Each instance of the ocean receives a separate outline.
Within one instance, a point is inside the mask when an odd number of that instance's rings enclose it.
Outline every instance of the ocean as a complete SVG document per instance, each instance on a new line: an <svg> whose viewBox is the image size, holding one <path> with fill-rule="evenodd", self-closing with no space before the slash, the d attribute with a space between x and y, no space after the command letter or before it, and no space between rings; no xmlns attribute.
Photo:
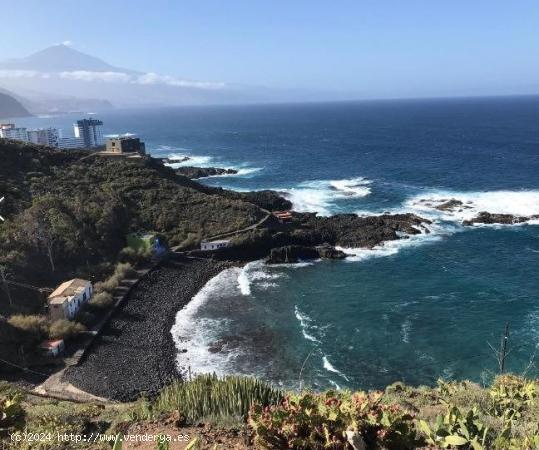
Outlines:
<svg viewBox="0 0 539 450"><path fill-rule="evenodd" d="M259 262L225 271L210 281L178 316L172 335L189 340L179 358L192 372L249 373L287 387L375 389L396 381L433 385L438 378L488 381L498 370L495 352L507 321L510 331L507 370L539 376L536 353L539 348L539 219L522 225L462 227L462 221L482 211L528 215L539 214L539 97L414 100L285 105L173 108L133 111L113 111L100 114L106 133L131 132L139 134L153 156L176 158L188 155L192 160L178 164L237 168L238 175L206 178L201 182L236 190L276 189L289 198L297 211L316 211L322 215L350 212L366 215L387 212L412 212L432 220L431 232L371 249L343 249L350 255L345 261L319 261L269 267ZM16 120L21 125L70 127L77 115ZM462 201L468 207L454 213L439 211L432 207L451 197Z"/></svg>

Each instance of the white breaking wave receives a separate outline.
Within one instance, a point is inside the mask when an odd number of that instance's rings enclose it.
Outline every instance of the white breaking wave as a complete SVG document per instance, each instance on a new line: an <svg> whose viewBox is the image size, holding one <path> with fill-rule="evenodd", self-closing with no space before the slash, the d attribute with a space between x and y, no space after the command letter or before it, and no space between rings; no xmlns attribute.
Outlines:
<svg viewBox="0 0 539 450"><path fill-rule="evenodd" d="M187 166L202 167L208 167L213 159L213 157L209 156L198 155L194 155L179 153L172 153L167 156L170 161L178 161L165 164L174 169Z"/></svg>
<svg viewBox="0 0 539 450"><path fill-rule="evenodd" d="M328 358L324 355L322 359L323 359L323 366L327 371L332 372L337 374L343 378L347 381L349 381L349 380L346 375L341 372L334 367L328 360Z"/></svg>
<svg viewBox="0 0 539 450"><path fill-rule="evenodd" d="M388 213L394 214L401 213L414 213L433 222L426 226L430 233L423 232L418 235L409 236L405 239L385 242L371 249L363 248L350 248L336 247L348 254L347 261L362 261L374 257L380 257L393 255L403 248L411 247L439 240L445 236L467 229L462 225L463 221L472 219L484 211L495 214L509 214L529 217L539 214L539 191L505 191L471 192L441 191L433 191L414 196L405 201L400 207L389 209ZM463 205L447 210L442 211L435 208L453 199L461 201ZM382 211L376 212L362 210L355 212L361 216L382 214ZM539 225L539 219L532 219L519 225L528 224ZM488 226L492 227L513 226L496 224L490 225L479 224L476 226Z"/></svg>
<svg viewBox="0 0 539 450"><path fill-rule="evenodd" d="M210 352L210 345L217 338L225 323L221 320L198 317L199 312L207 302L231 295L237 295L239 290L237 282L240 268L231 268L220 273L209 281L176 316L176 321L171 330L172 335L178 350L187 349L187 353L180 353L177 361L183 368L190 366L194 373L207 373L214 372L220 375L227 373L228 363L238 355L233 352Z"/></svg>
<svg viewBox="0 0 539 450"><path fill-rule="evenodd" d="M231 297L250 296L254 286L258 289L268 289L274 284L266 282L286 275L279 273L275 273L265 266L262 261L254 261L241 268L236 267L224 270L215 277L208 281L204 287L200 290L184 308L177 313L175 323L171 330L174 341L179 352L177 363L184 368L190 366L193 373L208 373L215 372L220 375L234 372L234 360L241 355L241 348L231 349L225 345L219 344L217 350L214 348L222 333L227 327L228 320L205 317L205 310L210 302L217 302ZM184 348L187 352L181 353Z"/></svg>
<svg viewBox="0 0 539 450"><path fill-rule="evenodd" d="M469 220L475 217L481 212L487 212L495 214L510 214L520 216L528 216L539 215L539 191L535 190L528 191L498 191L474 192L435 191L415 196L406 201L403 206L406 210L425 215L434 219L461 223L465 220ZM452 199L460 201L464 204L443 212L435 208Z"/></svg>
<svg viewBox="0 0 539 450"><path fill-rule="evenodd" d="M218 166L227 169L233 169L237 171L237 173L214 175L206 177L201 177L201 179L206 178L242 177L249 177L262 170L262 167L250 167L245 164L243 164L236 166L217 161L216 161L214 157L206 155L193 155L189 153L182 153L172 152L167 157L172 162L165 164L174 169L182 167L207 167ZM161 146L159 150L171 150L171 147Z"/></svg>
<svg viewBox="0 0 539 450"><path fill-rule="evenodd" d="M387 241L372 248L349 248L337 246L336 248L342 251L348 255L346 261L356 262L378 257L384 257L397 254L402 249L422 245L426 243L438 241L442 239L444 234L446 234L445 229L434 224L428 226L429 234L423 229L421 234L413 235L408 235L404 238L392 241Z"/></svg>
<svg viewBox="0 0 539 450"><path fill-rule="evenodd" d="M275 283L268 282L268 280L274 280L285 275L269 271L272 269L263 263L263 261L253 261L244 266L239 273L237 281L240 289L241 294L247 296L251 295L251 290L253 283L256 283L257 288L264 289L277 286Z"/></svg>
<svg viewBox="0 0 539 450"><path fill-rule="evenodd" d="M350 198L360 198L369 195L371 191L369 184L372 182L360 176L355 178L338 180L319 180L304 182L291 189L276 189L282 192L293 204L294 210L301 212L317 212L321 215L330 215L332 206L340 200Z"/></svg>
<svg viewBox="0 0 539 450"><path fill-rule="evenodd" d="M295 315L297 319L300 323L301 328L304 338L313 342L320 343L318 339L312 335L307 332L310 327L310 323L313 320L305 314L301 313L296 304L295 306Z"/></svg>

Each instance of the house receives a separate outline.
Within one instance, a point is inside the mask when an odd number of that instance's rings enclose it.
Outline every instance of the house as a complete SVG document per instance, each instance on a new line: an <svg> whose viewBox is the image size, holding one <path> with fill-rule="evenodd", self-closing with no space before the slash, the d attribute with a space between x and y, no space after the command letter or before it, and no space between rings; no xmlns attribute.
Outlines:
<svg viewBox="0 0 539 450"><path fill-rule="evenodd" d="M60 339L58 340L48 340L41 343L39 347L42 352L48 356L56 357L60 355L64 352L65 348L64 340Z"/></svg>
<svg viewBox="0 0 539 450"><path fill-rule="evenodd" d="M219 249L228 247L230 243L230 240L221 240L209 241L203 240L201 243L201 250L206 251L217 250Z"/></svg>
<svg viewBox="0 0 539 450"><path fill-rule="evenodd" d="M65 319L72 320L76 315L82 305L88 302L92 295L93 289L91 282L83 279L73 279L63 283L59 286L49 295L48 299L49 313L51 320Z"/></svg>
<svg viewBox="0 0 539 450"><path fill-rule="evenodd" d="M292 219L292 213L289 211L277 211L273 212L273 214L279 221L279 222L283 223L290 222Z"/></svg>
<svg viewBox="0 0 539 450"><path fill-rule="evenodd" d="M126 134L124 135L108 136L106 143L106 150L102 153L106 154L119 155L134 154L145 155L145 144L139 138L132 134Z"/></svg>

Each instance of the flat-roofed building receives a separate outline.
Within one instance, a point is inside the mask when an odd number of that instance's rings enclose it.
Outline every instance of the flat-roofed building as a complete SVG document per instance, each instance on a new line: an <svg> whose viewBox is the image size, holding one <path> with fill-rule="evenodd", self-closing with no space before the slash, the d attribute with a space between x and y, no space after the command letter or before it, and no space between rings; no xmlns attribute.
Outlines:
<svg viewBox="0 0 539 450"><path fill-rule="evenodd" d="M28 137L27 128L21 127L17 127L12 123L5 124L0 124L0 138L26 142L28 142Z"/></svg>
<svg viewBox="0 0 539 450"><path fill-rule="evenodd" d="M52 320L65 319L71 320L75 317L81 306L89 301L93 292L93 288L91 282L83 279L73 279L63 283L54 290L48 297L49 315Z"/></svg>
<svg viewBox="0 0 539 450"><path fill-rule="evenodd" d="M221 240L209 241L203 240L201 243L201 250L206 251L217 250L219 249L228 247L230 244L230 240L226 240Z"/></svg>
<svg viewBox="0 0 539 450"><path fill-rule="evenodd" d="M73 137L69 136L70 137L60 137L58 140L58 148L63 149L70 149L83 148L85 147L84 142L82 138Z"/></svg>
<svg viewBox="0 0 539 450"><path fill-rule="evenodd" d="M52 147L57 147L58 145L59 134L57 128L40 128L38 129L34 129L28 130L28 141L35 144L47 146Z"/></svg>
<svg viewBox="0 0 539 450"><path fill-rule="evenodd" d="M107 137L106 146L106 153L117 154L133 153L137 153L143 155L145 154L145 145L136 135L130 134L121 135L111 136Z"/></svg>

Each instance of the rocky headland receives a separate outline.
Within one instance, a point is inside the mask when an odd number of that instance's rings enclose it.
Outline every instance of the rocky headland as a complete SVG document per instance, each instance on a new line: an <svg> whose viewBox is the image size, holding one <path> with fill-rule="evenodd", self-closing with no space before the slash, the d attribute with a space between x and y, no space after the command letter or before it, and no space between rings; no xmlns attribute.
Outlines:
<svg viewBox="0 0 539 450"><path fill-rule="evenodd" d="M183 166L185 167L180 167L174 170L176 173L184 176L191 179L196 179L214 176L229 175L236 174L239 172L235 169L225 168L207 167L203 167Z"/></svg>

